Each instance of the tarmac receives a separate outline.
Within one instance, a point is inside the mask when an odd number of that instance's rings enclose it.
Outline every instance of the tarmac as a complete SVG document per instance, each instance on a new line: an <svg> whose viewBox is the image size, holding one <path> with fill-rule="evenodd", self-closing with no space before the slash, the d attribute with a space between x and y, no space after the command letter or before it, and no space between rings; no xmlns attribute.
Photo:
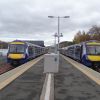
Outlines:
<svg viewBox="0 0 100 100"><path fill-rule="evenodd" d="M43 74L43 62L44 60L43 59L41 60L36 64L28 70L23 74L20 76L10 84L0 91L0 100L39 100L40 98L41 93L43 86L43 85L45 78L45 74Z"/></svg>
<svg viewBox="0 0 100 100"><path fill-rule="evenodd" d="M55 99L53 100L100 100L100 85L98 85L84 74L74 67L68 62L64 59L61 56L60 61L60 66L59 73L55 74L54 76L55 82L54 80L55 94Z"/></svg>
<svg viewBox="0 0 100 100"><path fill-rule="evenodd" d="M55 74L54 75L54 100L100 100L100 85L97 84L92 80L76 68L67 61L62 57L60 55L60 63L59 72ZM45 80L46 75L43 73L44 67L44 59L43 59L29 69L23 74L16 79L10 84L4 88L0 91L0 100L40 100L40 98L42 91Z"/></svg>

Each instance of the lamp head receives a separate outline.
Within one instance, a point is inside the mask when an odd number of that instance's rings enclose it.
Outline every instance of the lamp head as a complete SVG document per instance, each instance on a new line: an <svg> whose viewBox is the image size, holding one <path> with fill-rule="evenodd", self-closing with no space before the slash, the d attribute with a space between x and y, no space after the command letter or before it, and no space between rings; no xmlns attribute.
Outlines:
<svg viewBox="0 0 100 100"><path fill-rule="evenodd" d="M64 18L70 18L70 16L64 16Z"/></svg>
<svg viewBox="0 0 100 100"><path fill-rule="evenodd" d="M54 16L47 16L50 18L54 18Z"/></svg>

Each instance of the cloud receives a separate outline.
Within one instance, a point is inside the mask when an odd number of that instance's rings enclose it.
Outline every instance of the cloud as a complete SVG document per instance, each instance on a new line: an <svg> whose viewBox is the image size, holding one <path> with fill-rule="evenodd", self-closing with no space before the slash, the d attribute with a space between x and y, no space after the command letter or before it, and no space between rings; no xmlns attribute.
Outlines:
<svg viewBox="0 0 100 100"><path fill-rule="evenodd" d="M70 40L70 42L73 38L75 33L79 30L85 30L89 29L92 25L100 25L100 11L99 7L100 1L98 0L58 0L35 0L4 0L0 1L0 39L3 39L8 40L8 38L13 39L19 38L24 39L39 39L44 40L46 44L50 44L54 43L52 42L54 37L52 36L56 31L57 33L57 19L52 19L48 18L49 15L58 16L62 16L69 15L70 17L70 19L60 19L60 32L64 34L64 37L60 40L62 41L66 40Z"/></svg>

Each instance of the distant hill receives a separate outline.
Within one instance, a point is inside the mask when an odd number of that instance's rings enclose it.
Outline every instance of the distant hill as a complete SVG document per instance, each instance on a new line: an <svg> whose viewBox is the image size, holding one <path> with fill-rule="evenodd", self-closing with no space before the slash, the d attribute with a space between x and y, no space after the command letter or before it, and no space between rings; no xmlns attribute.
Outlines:
<svg viewBox="0 0 100 100"><path fill-rule="evenodd" d="M60 48L65 47L71 45L75 44L74 43L69 41L64 41L60 43Z"/></svg>
<svg viewBox="0 0 100 100"><path fill-rule="evenodd" d="M7 49L8 47L8 43L3 41L0 41L0 49Z"/></svg>

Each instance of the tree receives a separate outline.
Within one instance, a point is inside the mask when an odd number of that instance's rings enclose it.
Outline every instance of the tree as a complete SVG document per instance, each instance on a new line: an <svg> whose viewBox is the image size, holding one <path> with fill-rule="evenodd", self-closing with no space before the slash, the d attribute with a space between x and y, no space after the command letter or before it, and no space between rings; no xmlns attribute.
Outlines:
<svg viewBox="0 0 100 100"><path fill-rule="evenodd" d="M87 33L90 34L100 34L100 27L96 25L95 25L91 27Z"/></svg>
<svg viewBox="0 0 100 100"><path fill-rule="evenodd" d="M75 43L79 43L81 38L81 31L78 31L74 37L73 42Z"/></svg>
<svg viewBox="0 0 100 100"><path fill-rule="evenodd" d="M81 32L79 31L75 36L73 41L74 43L78 43L88 41L90 40L90 35L85 33L85 31Z"/></svg>
<svg viewBox="0 0 100 100"><path fill-rule="evenodd" d="M100 27L96 25L93 26L89 29L88 34L90 34L92 40L96 40L100 41Z"/></svg>
<svg viewBox="0 0 100 100"><path fill-rule="evenodd" d="M60 43L60 48L68 46L74 44L73 42L68 41L64 41Z"/></svg>

